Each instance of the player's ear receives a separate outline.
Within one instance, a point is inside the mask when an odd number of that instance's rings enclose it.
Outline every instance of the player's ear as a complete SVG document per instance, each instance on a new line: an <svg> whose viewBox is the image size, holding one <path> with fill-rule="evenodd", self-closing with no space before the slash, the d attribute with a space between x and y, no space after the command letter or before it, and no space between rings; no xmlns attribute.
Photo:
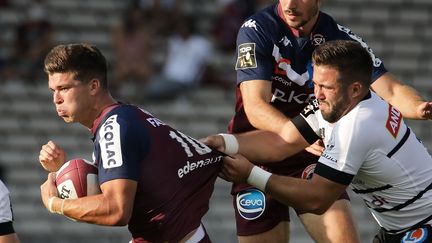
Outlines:
<svg viewBox="0 0 432 243"><path fill-rule="evenodd" d="M99 80L97 79L92 79L89 83L90 91L91 93L95 93L96 91L100 89L101 84Z"/></svg>
<svg viewBox="0 0 432 243"><path fill-rule="evenodd" d="M351 90L352 96L353 98L357 98L357 97L362 95L362 86L360 82L355 82L351 84Z"/></svg>

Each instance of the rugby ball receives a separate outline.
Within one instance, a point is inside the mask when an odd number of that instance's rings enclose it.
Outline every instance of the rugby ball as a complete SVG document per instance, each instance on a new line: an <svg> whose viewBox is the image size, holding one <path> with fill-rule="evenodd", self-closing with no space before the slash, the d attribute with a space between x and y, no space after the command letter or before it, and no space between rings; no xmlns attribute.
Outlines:
<svg viewBox="0 0 432 243"><path fill-rule="evenodd" d="M74 199L90 195L100 194L101 192L98 181L98 171L96 166L92 164L88 161L83 159L77 158L78 159L73 159L67 162L57 171L56 176L55 183L58 192L58 196L63 199Z"/></svg>

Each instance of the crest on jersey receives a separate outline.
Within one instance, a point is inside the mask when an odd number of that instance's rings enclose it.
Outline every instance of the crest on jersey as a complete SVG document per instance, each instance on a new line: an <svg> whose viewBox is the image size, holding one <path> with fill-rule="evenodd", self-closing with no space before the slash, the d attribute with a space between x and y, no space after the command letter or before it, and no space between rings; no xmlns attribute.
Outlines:
<svg viewBox="0 0 432 243"><path fill-rule="evenodd" d="M261 216L264 212L266 206L266 202L264 193L259 190L255 189L247 189L249 190L242 191L237 194L236 199L237 208L238 212L244 219L249 220L253 220Z"/></svg>
<svg viewBox="0 0 432 243"><path fill-rule="evenodd" d="M303 170L301 177L302 179L306 179L308 180L312 179L313 174L316 166L316 164L312 164L308 166Z"/></svg>
<svg viewBox="0 0 432 243"><path fill-rule="evenodd" d="M427 239L428 235L428 230L424 228L419 228L407 232L401 240L402 243L415 243L426 242L425 240Z"/></svg>
<svg viewBox="0 0 432 243"><path fill-rule="evenodd" d="M314 35L313 35L312 39L312 43L314 46L318 46L324 44L325 42L326 41L324 36L320 34L316 34Z"/></svg>
<svg viewBox="0 0 432 243"><path fill-rule="evenodd" d="M235 70L241 69L256 68L257 66L256 56L255 49L255 43L244 43L238 46L238 58L236 64Z"/></svg>

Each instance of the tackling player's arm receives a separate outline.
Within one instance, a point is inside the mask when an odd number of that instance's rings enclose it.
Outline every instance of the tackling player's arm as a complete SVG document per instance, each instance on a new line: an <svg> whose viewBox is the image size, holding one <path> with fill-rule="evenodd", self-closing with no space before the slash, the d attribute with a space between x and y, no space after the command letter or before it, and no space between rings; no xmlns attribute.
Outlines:
<svg viewBox="0 0 432 243"><path fill-rule="evenodd" d="M116 179L105 182L101 186L102 193L97 195L88 196L76 199L64 199L58 198L57 191L54 183L55 173L50 173L46 182L41 187L41 193L43 202L45 206L49 211L64 215L75 220L94 224L112 226L122 226L127 225L132 214L133 206L137 185L136 181L125 179ZM53 198L50 206L50 198Z"/></svg>
<svg viewBox="0 0 432 243"><path fill-rule="evenodd" d="M411 119L432 119L432 102L427 102L420 96L416 90L409 86L401 82L388 72L379 77L375 82L372 83L372 88L378 95L401 111L404 117Z"/></svg>
<svg viewBox="0 0 432 243"><path fill-rule="evenodd" d="M242 95L244 109L248 119L253 126L258 129L273 132L282 135L284 127L291 120L281 112L273 107L270 103L272 97L271 88L271 82L264 80L248 80L250 81L245 81L240 84L240 88ZM320 142L304 147L300 150L296 150L296 153L299 152L304 149L311 153L319 156L323 149ZM278 158L283 159L295 153L288 152L280 157L276 154L274 155ZM269 161L279 161L270 157ZM277 142L277 138L275 138L275 142Z"/></svg>
<svg viewBox="0 0 432 243"><path fill-rule="evenodd" d="M250 81L245 81L240 84L240 88L245 112L249 121L255 128L272 132L279 133L284 124L290 120L285 115L271 105L270 103L272 96L271 88L272 82L265 80L248 80Z"/></svg>
<svg viewBox="0 0 432 243"><path fill-rule="evenodd" d="M230 181L237 182L246 182L255 186L260 187L275 198L279 201L302 212L308 212L318 214L323 214L339 197L345 190L347 186L327 179L315 173L311 180L307 180L284 176L277 175L266 172L254 165L241 155L236 155L233 157L224 157L224 165L222 169L222 177ZM269 176L268 181L262 177L267 178L266 175ZM254 183L258 181L258 185Z"/></svg>
<svg viewBox="0 0 432 243"><path fill-rule="evenodd" d="M213 147L222 152L232 155L238 153L242 154L251 161L258 161L273 162L280 161L301 151L312 143L313 143L313 139L308 142L302 135L297 128L291 121L287 121L282 127L279 135L272 132L260 130L256 130L244 133L232 134L212 135L202 139L202 142L209 146ZM231 148L233 146L236 148Z"/></svg>
<svg viewBox="0 0 432 243"><path fill-rule="evenodd" d="M280 132L276 134L272 132L264 131L259 130L241 134L236 134L236 137L239 143L239 153L243 155L251 161L264 161L273 162L280 161L301 151L310 145L291 121L287 121L281 127Z"/></svg>

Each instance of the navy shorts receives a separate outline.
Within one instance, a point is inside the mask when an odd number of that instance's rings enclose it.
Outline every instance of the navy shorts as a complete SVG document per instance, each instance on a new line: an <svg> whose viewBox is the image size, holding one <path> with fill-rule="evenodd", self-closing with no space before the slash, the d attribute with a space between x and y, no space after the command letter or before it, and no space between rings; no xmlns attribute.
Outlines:
<svg viewBox="0 0 432 243"><path fill-rule="evenodd" d="M272 198L271 196L247 184L238 184L234 185L231 193L233 197L233 203L235 214L237 234L239 236L246 236L258 234L271 230L273 228L281 222L286 221L290 221L289 207ZM311 164L305 168L297 171L289 175L299 178L310 179L313 173L316 164ZM339 199L349 199L348 193L344 192Z"/></svg>

